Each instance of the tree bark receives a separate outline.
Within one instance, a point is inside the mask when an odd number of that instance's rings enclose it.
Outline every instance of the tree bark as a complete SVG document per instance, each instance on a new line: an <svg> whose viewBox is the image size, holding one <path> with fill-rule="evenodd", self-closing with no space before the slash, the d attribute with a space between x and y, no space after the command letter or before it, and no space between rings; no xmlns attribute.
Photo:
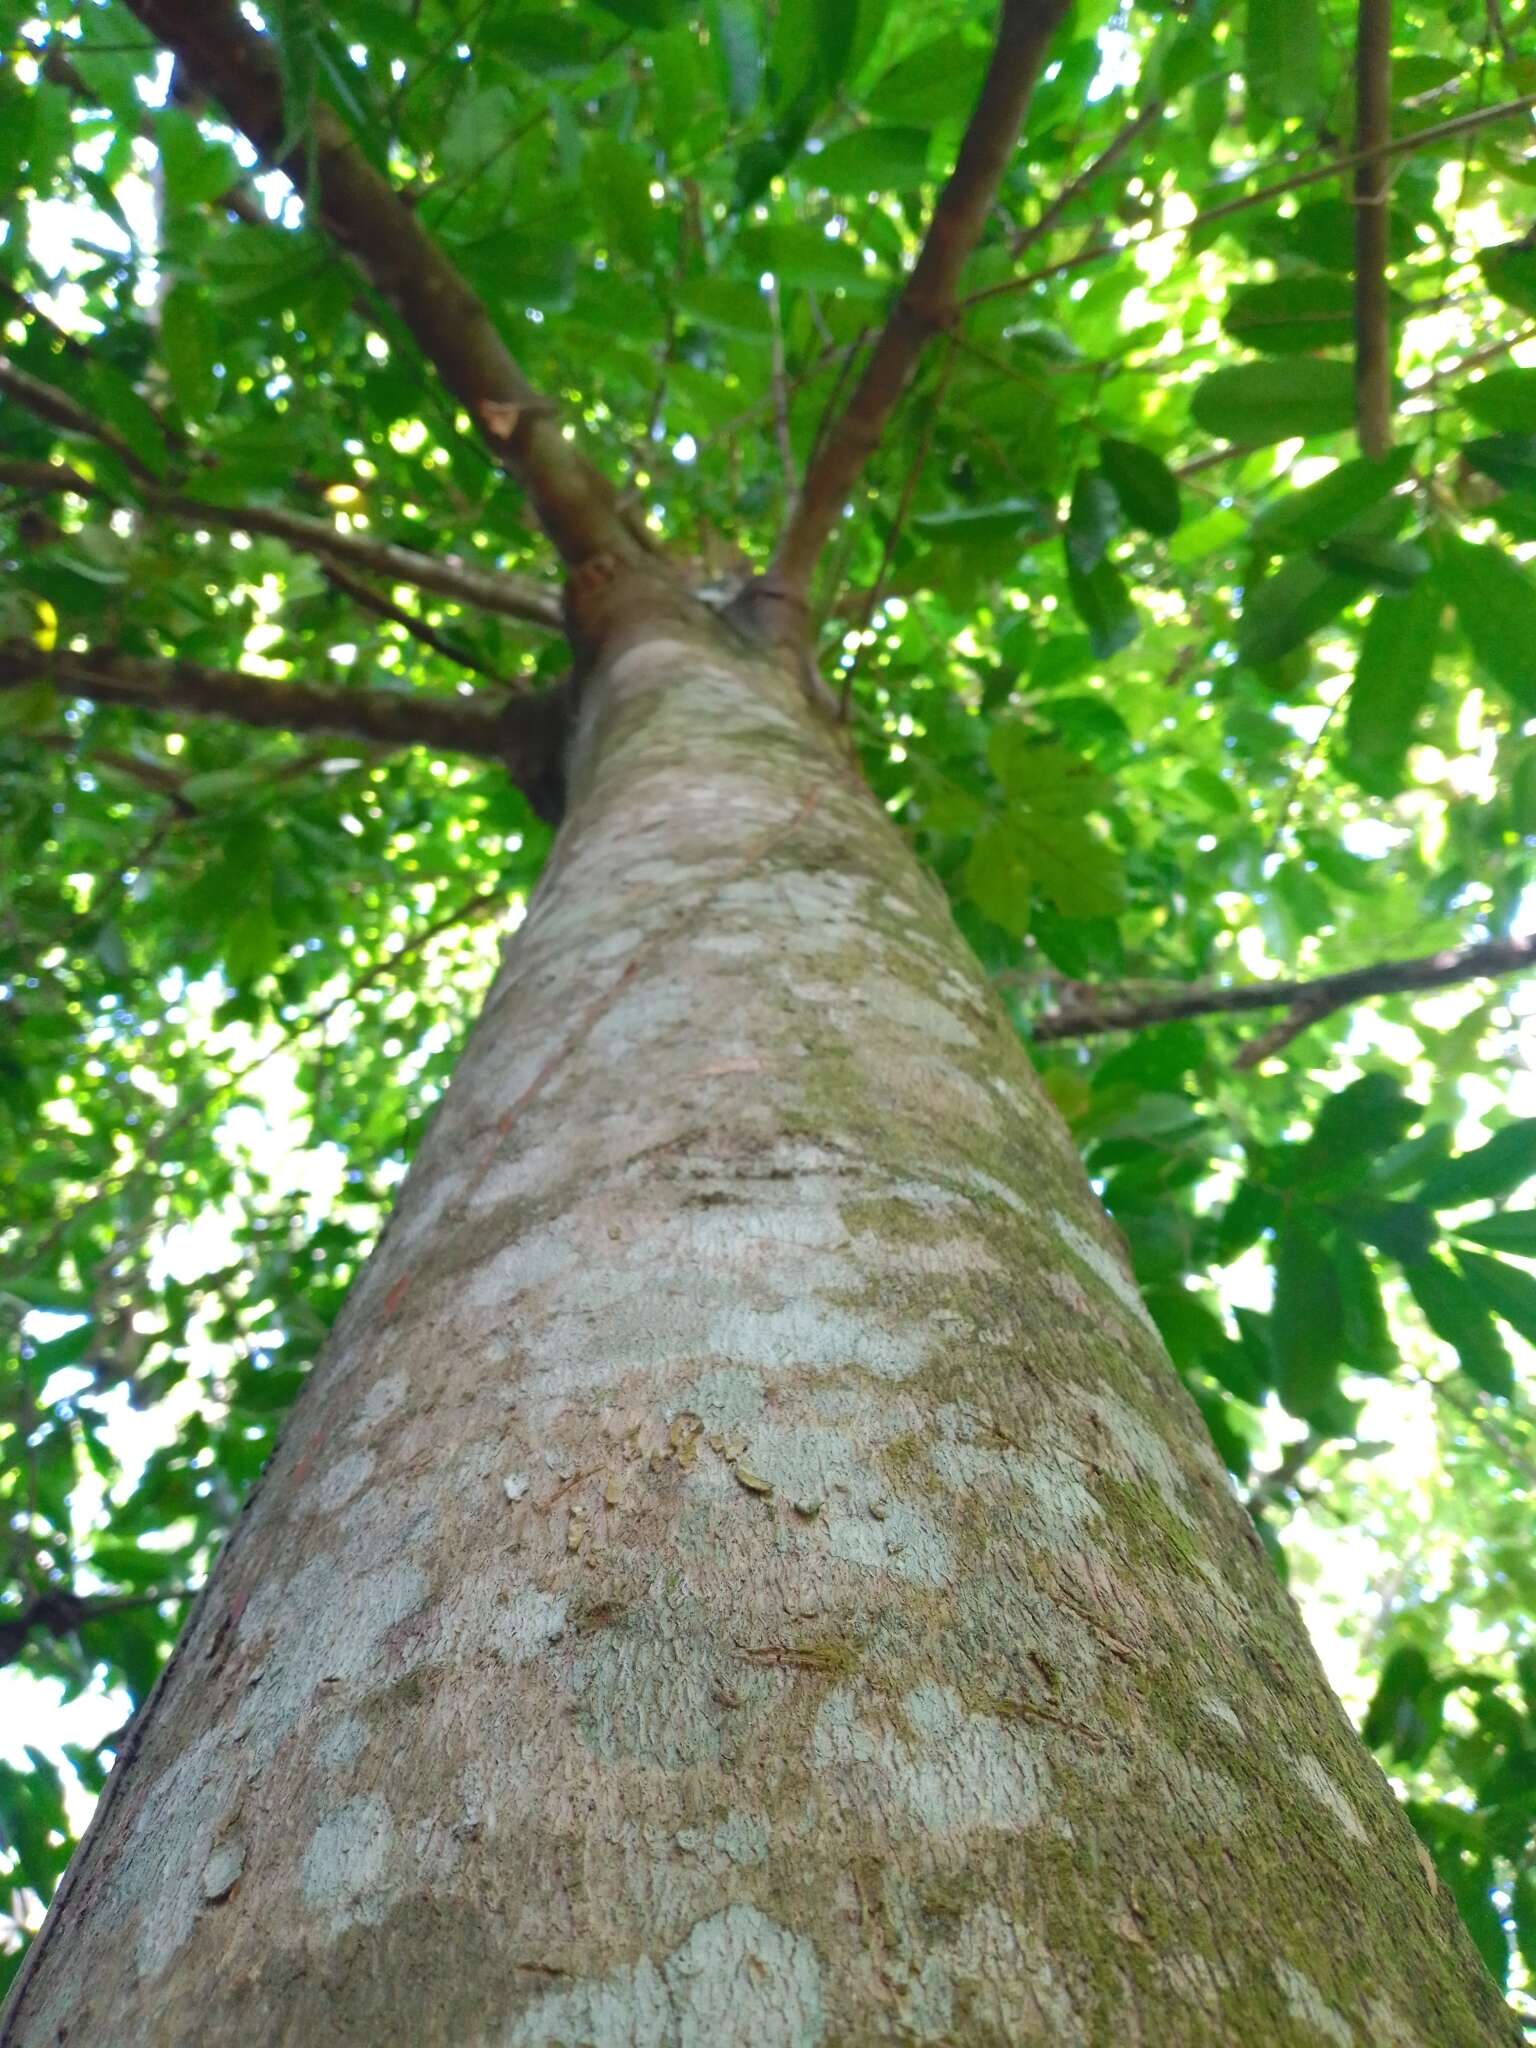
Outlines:
<svg viewBox="0 0 1536 2048"><path fill-rule="evenodd" d="M0 2031L7 2044L437 2043L490 2048L813 2048L813 2044L1479 2044L1517 2037L1377 1767L1356 1742L1169 1363L1067 1136L945 908L785 667L677 609L619 632L584 689L566 825L397 1208L101 1804Z"/></svg>

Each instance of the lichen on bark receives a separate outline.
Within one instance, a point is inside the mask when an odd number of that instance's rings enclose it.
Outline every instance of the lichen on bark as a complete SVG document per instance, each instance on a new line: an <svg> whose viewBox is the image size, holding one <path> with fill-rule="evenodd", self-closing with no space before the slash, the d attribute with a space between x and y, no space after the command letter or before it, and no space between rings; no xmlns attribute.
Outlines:
<svg viewBox="0 0 1536 2048"><path fill-rule="evenodd" d="M946 909L787 669L679 612L630 625L586 685L566 825L398 1205L114 1784L23 1984L5 2039L216 2043L693 2044L1382 2042L1433 2048L1514 2038L1378 1769L1354 1740L1144 1311L1111 1226Z"/></svg>

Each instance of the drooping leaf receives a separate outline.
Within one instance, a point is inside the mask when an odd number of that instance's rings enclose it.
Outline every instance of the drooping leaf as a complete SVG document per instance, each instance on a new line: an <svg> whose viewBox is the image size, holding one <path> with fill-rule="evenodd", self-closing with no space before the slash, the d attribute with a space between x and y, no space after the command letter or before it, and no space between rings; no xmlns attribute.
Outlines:
<svg viewBox="0 0 1536 2048"><path fill-rule="evenodd" d="M1536 1277L1518 1266L1473 1252L1458 1251L1457 1263L1474 1291L1489 1308L1529 1343L1536 1343Z"/></svg>
<svg viewBox="0 0 1536 2048"><path fill-rule="evenodd" d="M1403 1269L1411 1292L1431 1331L1456 1350L1463 1370L1480 1390L1507 1400L1514 1392L1514 1366L1487 1307L1463 1277L1442 1260L1428 1257Z"/></svg>
<svg viewBox="0 0 1536 2048"><path fill-rule="evenodd" d="M1486 674L1527 712L1536 712L1536 578L1501 549L1489 543L1473 543L1447 533L1440 542L1440 572L1466 638Z"/></svg>
<svg viewBox="0 0 1536 2048"><path fill-rule="evenodd" d="M1178 531L1182 512L1178 482L1165 462L1146 446L1107 435L1099 444L1100 463L1104 475L1117 496L1127 523L1164 538Z"/></svg>
<svg viewBox="0 0 1536 2048"><path fill-rule="evenodd" d="M1122 577L1108 558L1102 559L1086 574L1068 556L1067 572L1068 588L1076 612L1087 628L1093 652L1101 660L1106 660L1134 641L1140 626L1136 608Z"/></svg>
<svg viewBox="0 0 1536 2048"><path fill-rule="evenodd" d="M1301 1419L1312 1416L1333 1388L1346 1354L1344 1311L1335 1264L1323 1242L1301 1223L1292 1219L1281 1230L1276 1249L1271 1336L1275 1360L1275 1389L1287 1411Z"/></svg>
<svg viewBox="0 0 1536 2048"><path fill-rule="evenodd" d="M1372 789L1387 790L1395 787L1420 714L1430 693L1443 598L1435 580L1427 576L1402 595L1384 594L1377 599L1364 632L1346 710L1346 748L1353 771Z"/></svg>
<svg viewBox="0 0 1536 2048"><path fill-rule="evenodd" d="M213 408L218 388L215 367L216 345L213 319L202 289L188 280L173 286L161 303L161 344L177 402L184 419L202 421Z"/></svg>
<svg viewBox="0 0 1536 2048"><path fill-rule="evenodd" d="M1107 478L1088 468L1079 471L1074 484L1065 531L1065 542L1069 563L1086 577L1103 561L1107 547L1119 530L1119 499Z"/></svg>
<svg viewBox="0 0 1536 2048"><path fill-rule="evenodd" d="M1363 581L1358 575L1332 570L1308 556L1288 560L1264 579L1245 591L1237 641L1240 658L1251 666L1262 667L1278 662L1332 621L1362 593Z"/></svg>

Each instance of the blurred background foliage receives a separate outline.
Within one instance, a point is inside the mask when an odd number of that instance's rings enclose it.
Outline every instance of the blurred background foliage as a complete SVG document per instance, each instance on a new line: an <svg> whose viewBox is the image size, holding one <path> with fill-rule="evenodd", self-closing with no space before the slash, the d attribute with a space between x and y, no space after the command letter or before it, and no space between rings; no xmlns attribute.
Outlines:
<svg viewBox="0 0 1536 2048"><path fill-rule="evenodd" d="M869 780L947 888L1131 1248L1151 1309L1324 1653L1496 1975L1536 2013L1536 1433L1535 982L1488 979L1283 1019L1212 1015L1047 1041L1047 1020L1174 987L1308 976L1536 931L1536 9L1530 0L1397 0L1388 256L1397 446L1368 462L1352 438L1352 204L1335 162L1353 134L1354 0L1079 0L968 276L962 317L933 345L827 561L817 595L825 674L846 700ZM6 1549L0 1604L0 1862L15 1964L112 1757L369 1246L550 837L495 767L95 703L15 678L0 694L0 1467ZM268 676L446 694L561 673L562 646L535 628L230 528L231 507L286 507L340 530L552 578L529 516L380 301L111 0L0 0L0 327L9 364L68 400L62 412L0 395L0 639L177 658ZM327 99L488 301L529 371L705 582L763 565L797 474L913 252L975 94L993 22L980 0L271 0L291 100ZM63 496L34 470L64 460L88 488Z"/></svg>

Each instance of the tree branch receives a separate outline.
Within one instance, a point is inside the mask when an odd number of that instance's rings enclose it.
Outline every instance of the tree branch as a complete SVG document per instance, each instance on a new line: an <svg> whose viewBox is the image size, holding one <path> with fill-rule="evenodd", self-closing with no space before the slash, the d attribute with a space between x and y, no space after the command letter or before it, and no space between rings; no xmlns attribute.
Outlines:
<svg viewBox="0 0 1536 2048"><path fill-rule="evenodd" d="M462 644L435 629L426 621L335 561L322 558L321 565L327 581L338 593L348 598L360 608L385 621L399 625L410 637L458 667L479 675L494 684L501 684L502 678Z"/></svg>
<svg viewBox="0 0 1536 2048"><path fill-rule="evenodd" d="M775 588L794 602L803 604L817 561L912 374L928 340L953 320L957 282L982 232L1019 135L1028 101L1051 37L1068 11L1069 0L1004 0L992 57L951 176L937 202L919 257L895 303L843 414L834 422L808 470L798 502L781 539L770 576Z"/></svg>
<svg viewBox="0 0 1536 2048"><path fill-rule="evenodd" d="M1192 235L1230 217L1317 182L1326 181L1355 169L1369 159L1391 160L1437 142L1530 112L1536 105L1536 94L1468 112L1390 141L1366 155L1350 152L1234 199L1203 210L1179 227L1162 229L1149 240L1168 235ZM1108 240L1093 243L1071 255L1022 276L1008 279L970 294L961 304L961 311L1143 246L1139 243Z"/></svg>
<svg viewBox="0 0 1536 2048"><path fill-rule="evenodd" d="M1132 1031L1167 1022L1204 1015L1230 1015L1283 1006L1303 1017L1290 1036L1326 1015L1361 1000L1453 986L1476 979L1495 978L1536 968L1536 936L1490 941L1403 960L1389 961L1308 980L1278 981L1225 988L1188 987L1125 1001L1079 1002L1035 1020L1030 1030L1033 1043L1076 1040L1119 1030Z"/></svg>
<svg viewBox="0 0 1536 2048"><path fill-rule="evenodd" d="M223 110L265 159L279 165L310 203L317 217L397 311L450 392L464 406L493 456L527 491L541 525L564 560L575 565L601 553L635 556L639 546L619 514L613 488L564 435L552 404L535 390L509 351L486 307L387 180L372 165L332 106L317 98L308 109L284 109L279 63L271 40L250 28L235 0L128 0L132 12ZM305 132L300 145L282 157L285 140L302 122Z"/></svg>
<svg viewBox="0 0 1536 2048"><path fill-rule="evenodd" d="M1018 232L1011 245L1011 253L1016 258L1045 238L1063 215L1135 141L1161 118L1167 104L1161 99L1154 99L1128 120L1089 164L1063 187L1032 224Z"/></svg>
<svg viewBox="0 0 1536 2048"><path fill-rule="evenodd" d="M476 568L454 555L436 556L339 528L324 519L276 507L249 505L234 507L205 501L183 493L157 490L145 485L148 508L182 524L269 536L320 559L322 564L338 562L397 583L430 591L485 610L559 632L564 626L559 592L533 578ZM87 499L108 500L110 493L77 470L51 463L0 457L0 482L24 489L69 492Z"/></svg>
<svg viewBox="0 0 1536 2048"><path fill-rule="evenodd" d="M1392 0L1358 0L1355 76L1356 98L1355 152L1361 159L1354 176L1355 287L1354 294L1355 374L1357 433L1362 455L1374 460L1384 459L1392 444L1391 312L1387 276L1389 245L1389 167L1381 151L1391 138L1392 100L1390 61L1392 38Z"/></svg>
<svg viewBox="0 0 1536 2048"><path fill-rule="evenodd" d="M83 1597L60 1589L39 1593L19 1611L0 1620L0 1667L17 1661L29 1635L41 1631L59 1638L72 1634L90 1621L119 1613L138 1611L172 1601L184 1601L195 1596L197 1588L172 1587L132 1594Z"/></svg>
<svg viewBox="0 0 1536 2048"><path fill-rule="evenodd" d="M562 753L569 706L564 685L532 697L501 698L486 692L456 697L278 681L241 671L214 670L183 661L143 659L100 649L43 651L28 641L0 641L0 692L45 679L69 695L154 711L220 718L263 728L330 733L371 744L451 751L501 763L542 817L557 817L563 800Z"/></svg>

